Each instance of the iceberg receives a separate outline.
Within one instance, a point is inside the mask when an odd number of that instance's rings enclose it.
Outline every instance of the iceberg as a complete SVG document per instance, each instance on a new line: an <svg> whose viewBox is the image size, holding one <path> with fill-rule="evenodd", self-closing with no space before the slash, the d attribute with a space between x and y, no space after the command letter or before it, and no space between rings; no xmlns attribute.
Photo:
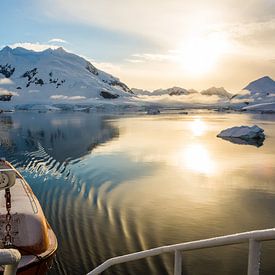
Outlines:
<svg viewBox="0 0 275 275"><path fill-rule="evenodd" d="M250 127L248 126L242 126L229 128L222 131L216 136L219 137L229 141L233 143L240 144L244 144L253 145L259 147L263 145L263 142L265 138L264 130L256 125Z"/></svg>

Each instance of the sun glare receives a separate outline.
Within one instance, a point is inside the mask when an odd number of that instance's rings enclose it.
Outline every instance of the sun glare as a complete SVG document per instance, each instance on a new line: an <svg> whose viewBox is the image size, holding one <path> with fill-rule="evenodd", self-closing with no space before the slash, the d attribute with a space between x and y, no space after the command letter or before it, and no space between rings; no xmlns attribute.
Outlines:
<svg viewBox="0 0 275 275"><path fill-rule="evenodd" d="M223 54L228 51L229 47L229 43L224 35L220 34L212 34L205 37L201 36L192 36L186 41L182 45L180 51L181 53L178 61L186 72L192 75L199 75L204 74L213 70L215 66L218 62Z"/></svg>
<svg viewBox="0 0 275 275"><path fill-rule="evenodd" d="M206 123L202 120L200 118L196 118L194 121L190 122L190 128L194 136L202 136L205 132L207 128Z"/></svg>
<svg viewBox="0 0 275 275"><path fill-rule="evenodd" d="M210 155L208 151L203 145L199 144L191 144L186 148L182 151L182 155L183 165L188 169L196 173L209 174L209 175L214 173L216 169L215 168L215 164Z"/></svg>

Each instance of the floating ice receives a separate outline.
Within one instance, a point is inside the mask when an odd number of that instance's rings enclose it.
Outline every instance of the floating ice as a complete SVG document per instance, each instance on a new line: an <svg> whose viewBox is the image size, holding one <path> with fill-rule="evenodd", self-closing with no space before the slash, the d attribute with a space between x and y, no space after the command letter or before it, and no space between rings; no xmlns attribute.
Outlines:
<svg viewBox="0 0 275 275"><path fill-rule="evenodd" d="M250 127L246 126L234 127L226 129L220 132L217 136L218 137L228 140L234 143L241 144L246 144L253 145L258 147L262 145L265 138L264 131L263 129L255 125Z"/></svg>

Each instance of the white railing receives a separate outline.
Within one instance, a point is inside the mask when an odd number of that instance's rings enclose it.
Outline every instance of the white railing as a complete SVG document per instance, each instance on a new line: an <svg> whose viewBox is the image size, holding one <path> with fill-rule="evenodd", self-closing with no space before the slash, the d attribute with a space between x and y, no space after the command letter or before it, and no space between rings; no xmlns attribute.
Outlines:
<svg viewBox="0 0 275 275"><path fill-rule="evenodd" d="M5 275L16 275L17 268L21 258L21 255L19 251L15 249L0 249L0 265L5 265L4 274Z"/></svg>
<svg viewBox="0 0 275 275"><path fill-rule="evenodd" d="M101 273L110 267L114 265L144 258L158 255L169 252L175 252L174 269L174 275L182 275L182 253L180 252L186 251L206 248L210 248L229 245L244 243L249 242L249 247L248 266L247 275L259 275L260 263L260 249L262 241L275 240L275 228L271 229L260 230L254 231L246 232L224 236L201 240L165 246L160 247L142 251L125 255L112 258L107 260L103 263L87 274L88 275L96 275Z"/></svg>

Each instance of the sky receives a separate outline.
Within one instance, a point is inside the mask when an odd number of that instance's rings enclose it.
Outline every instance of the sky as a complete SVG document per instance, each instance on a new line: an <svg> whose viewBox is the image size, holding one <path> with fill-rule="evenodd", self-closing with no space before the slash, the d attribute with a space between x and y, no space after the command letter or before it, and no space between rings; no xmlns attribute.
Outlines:
<svg viewBox="0 0 275 275"><path fill-rule="evenodd" d="M180 0L40 0L1 0L0 5L1 24L0 29L0 48L8 45L13 47L21 46L35 50L42 50L46 48L62 46L67 50L80 55L90 60L95 66L118 77L130 87L150 90L178 86L188 89L193 88L198 90L205 89L212 86L223 87L230 91L235 92L239 91L251 81L266 75L275 78L275 0L196 0L190 1Z"/></svg>

